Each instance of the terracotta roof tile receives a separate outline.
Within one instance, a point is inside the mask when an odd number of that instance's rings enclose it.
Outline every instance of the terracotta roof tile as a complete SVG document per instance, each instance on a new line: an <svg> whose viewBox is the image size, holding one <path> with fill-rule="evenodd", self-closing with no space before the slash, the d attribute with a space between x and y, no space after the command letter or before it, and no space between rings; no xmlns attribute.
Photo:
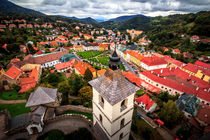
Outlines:
<svg viewBox="0 0 210 140"><path fill-rule="evenodd" d="M145 104L145 107L148 111L155 102L151 99L150 98L147 94L145 94L135 99L138 103L139 103L143 102L141 103Z"/></svg>
<svg viewBox="0 0 210 140"><path fill-rule="evenodd" d="M12 66L6 73L5 71L5 75L13 79L14 79L21 73L21 69L18 68L14 66Z"/></svg>

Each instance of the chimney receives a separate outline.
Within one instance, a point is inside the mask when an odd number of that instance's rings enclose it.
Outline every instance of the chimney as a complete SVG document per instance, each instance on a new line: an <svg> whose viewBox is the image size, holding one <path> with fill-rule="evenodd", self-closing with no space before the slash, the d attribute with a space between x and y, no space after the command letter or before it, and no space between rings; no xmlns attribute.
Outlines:
<svg viewBox="0 0 210 140"><path fill-rule="evenodd" d="M159 77L159 73L157 76Z"/></svg>
<svg viewBox="0 0 210 140"><path fill-rule="evenodd" d="M191 74L188 76L191 77Z"/></svg>
<svg viewBox="0 0 210 140"><path fill-rule="evenodd" d="M209 87L208 92L210 92L210 88Z"/></svg>
<svg viewBox="0 0 210 140"><path fill-rule="evenodd" d="M177 69L177 66L174 68Z"/></svg>
<svg viewBox="0 0 210 140"><path fill-rule="evenodd" d="M163 73L163 69L162 68L160 72Z"/></svg>
<svg viewBox="0 0 210 140"><path fill-rule="evenodd" d="M196 89L198 92L199 88L199 87L197 87Z"/></svg>
<svg viewBox="0 0 210 140"><path fill-rule="evenodd" d="M184 85L184 83L181 84Z"/></svg>
<svg viewBox="0 0 210 140"><path fill-rule="evenodd" d="M150 72L153 73L153 71Z"/></svg>
<svg viewBox="0 0 210 140"><path fill-rule="evenodd" d="M172 68L170 66L169 70L171 71Z"/></svg>

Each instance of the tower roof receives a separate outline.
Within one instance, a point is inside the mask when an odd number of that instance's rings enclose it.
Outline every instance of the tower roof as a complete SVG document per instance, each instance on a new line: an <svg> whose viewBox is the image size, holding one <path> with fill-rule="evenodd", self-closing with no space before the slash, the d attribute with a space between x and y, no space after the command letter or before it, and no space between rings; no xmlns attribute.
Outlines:
<svg viewBox="0 0 210 140"><path fill-rule="evenodd" d="M119 69L121 63L120 59L117 54L116 50L115 50L110 58L109 62L108 62L109 64L109 68L113 70L115 70Z"/></svg>
<svg viewBox="0 0 210 140"><path fill-rule="evenodd" d="M104 98L112 105L114 105L119 102L123 100L132 94L140 88L131 83L127 80L125 78L121 73L120 70L114 70L116 71L111 70L107 70L105 73L105 74L100 77L89 82L89 83L92 87L96 89L97 92Z"/></svg>

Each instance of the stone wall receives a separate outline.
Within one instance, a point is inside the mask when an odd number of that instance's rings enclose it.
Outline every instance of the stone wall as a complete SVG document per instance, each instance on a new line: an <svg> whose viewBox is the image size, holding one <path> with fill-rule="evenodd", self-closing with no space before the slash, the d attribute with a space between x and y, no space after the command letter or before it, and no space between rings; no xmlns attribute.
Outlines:
<svg viewBox="0 0 210 140"><path fill-rule="evenodd" d="M83 112L92 114L92 110L93 111L91 108L87 108L82 106L66 105L64 106L62 106L56 107L56 115L58 115L70 110L79 112Z"/></svg>

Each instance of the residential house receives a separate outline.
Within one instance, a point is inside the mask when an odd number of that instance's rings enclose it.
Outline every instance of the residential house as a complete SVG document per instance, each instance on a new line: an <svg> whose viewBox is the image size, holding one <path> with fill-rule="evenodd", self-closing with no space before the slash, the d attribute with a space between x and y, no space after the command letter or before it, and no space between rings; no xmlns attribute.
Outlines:
<svg viewBox="0 0 210 140"><path fill-rule="evenodd" d="M83 51L92 51L93 49L93 47L91 43L84 43L86 42L82 43L83 49Z"/></svg>
<svg viewBox="0 0 210 140"><path fill-rule="evenodd" d="M27 26L24 24L19 24L19 28L25 28Z"/></svg>
<svg viewBox="0 0 210 140"><path fill-rule="evenodd" d="M14 24L9 24L9 28L16 28L16 25Z"/></svg>
<svg viewBox="0 0 210 140"><path fill-rule="evenodd" d="M39 24L35 24L34 27L36 28L40 28L40 25Z"/></svg>
<svg viewBox="0 0 210 140"><path fill-rule="evenodd" d="M200 41L200 37L196 35L194 35L189 39L193 42L199 42Z"/></svg>
<svg viewBox="0 0 210 140"><path fill-rule="evenodd" d="M107 44L99 44L99 51L107 51L108 50L108 46L110 45Z"/></svg>
<svg viewBox="0 0 210 140"><path fill-rule="evenodd" d="M87 34L83 34L85 40L93 39L95 38L91 35Z"/></svg>
<svg viewBox="0 0 210 140"><path fill-rule="evenodd" d="M166 55L163 56L165 57L163 57L166 62L168 62L168 66L171 67L183 67L185 64L186 66L186 64L182 62L172 58Z"/></svg>
<svg viewBox="0 0 210 140"><path fill-rule="evenodd" d="M0 25L0 29L3 29L4 28L5 30L6 26L7 25Z"/></svg>
<svg viewBox="0 0 210 140"><path fill-rule="evenodd" d="M27 47L24 45L20 45L19 47L21 52L26 53L27 51Z"/></svg>
<svg viewBox="0 0 210 140"><path fill-rule="evenodd" d="M180 54L181 53L179 49L172 49L172 53L175 54Z"/></svg>
<svg viewBox="0 0 210 140"><path fill-rule="evenodd" d="M194 55L188 52L183 52L183 57L185 58L189 58L190 60L193 56Z"/></svg>
<svg viewBox="0 0 210 140"><path fill-rule="evenodd" d="M151 98L150 100L150 97L146 94L143 95L135 99L136 103L144 110L147 112L154 112L157 105Z"/></svg>
<svg viewBox="0 0 210 140"><path fill-rule="evenodd" d="M124 52L124 56L125 60L134 64L140 67L141 66L141 62L144 57L144 56L136 51L132 50L128 50Z"/></svg>
<svg viewBox="0 0 210 140"><path fill-rule="evenodd" d="M27 28L33 28L33 25L31 24L27 24Z"/></svg>
<svg viewBox="0 0 210 140"><path fill-rule="evenodd" d="M73 45L73 46L74 51L81 52L79 51L83 51L83 46L81 45Z"/></svg>
<svg viewBox="0 0 210 140"><path fill-rule="evenodd" d="M1 79L3 83L6 83L3 85L9 85L7 86L12 87L13 84L17 85L18 83L19 85L20 80L19 82L20 75L21 77L22 70L14 66L13 66L7 70L4 74Z"/></svg>
<svg viewBox="0 0 210 140"><path fill-rule="evenodd" d="M77 36L72 38L74 40L80 40L81 38Z"/></svg>
<svg viewBox="0 0 210 140"><path fill-rule="evenodd" d="M86 69L89 68L93 75L93 77L96 77L96 70L88 63L82 62L81 60L81 62L75 65L74 64L75 72L75 73L80 75L84 76Z"/></svg>

